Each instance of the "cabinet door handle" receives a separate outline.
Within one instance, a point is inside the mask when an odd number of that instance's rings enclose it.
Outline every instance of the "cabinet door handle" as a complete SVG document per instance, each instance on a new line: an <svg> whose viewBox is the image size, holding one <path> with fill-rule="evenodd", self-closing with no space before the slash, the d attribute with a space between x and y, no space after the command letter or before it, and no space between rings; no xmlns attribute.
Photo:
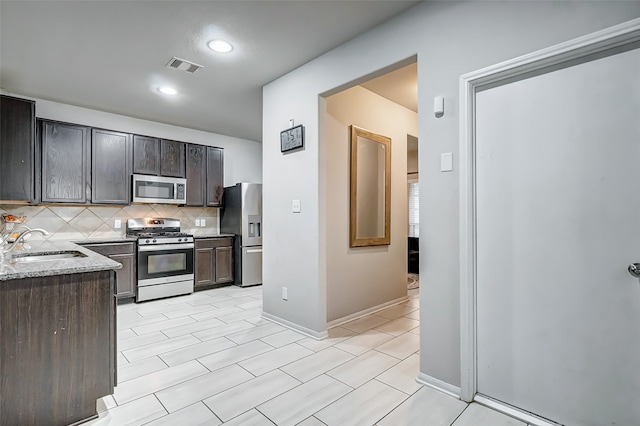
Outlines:
<svg viewBox="0 0 640 426"><path fill-rule="evenodd" d="M261 253L262 251L261 247L260 249L247 249L246 253Z"/></svg>

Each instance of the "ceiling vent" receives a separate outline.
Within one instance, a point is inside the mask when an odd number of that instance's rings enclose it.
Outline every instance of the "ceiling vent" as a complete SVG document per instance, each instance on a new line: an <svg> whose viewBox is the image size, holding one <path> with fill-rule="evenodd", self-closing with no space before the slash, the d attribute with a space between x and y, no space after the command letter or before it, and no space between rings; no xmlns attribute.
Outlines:
<svg viewBox="0 0 640 426"><path fill-rule="evenodd" d="M186 60L175 57L173 57L166 66L169 68L179 69L187 72L192 74L203 67L203 66Z"/></svg>

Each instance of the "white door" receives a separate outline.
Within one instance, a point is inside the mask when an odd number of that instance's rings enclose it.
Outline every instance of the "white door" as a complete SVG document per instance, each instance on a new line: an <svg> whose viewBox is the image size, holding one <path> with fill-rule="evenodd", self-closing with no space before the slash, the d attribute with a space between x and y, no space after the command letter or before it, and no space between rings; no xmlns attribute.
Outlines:
<svg viewBox="0 0 640 426"><path fill-rule="evenodd" d="M640 281L627 271L628 264L640 262L640 48L479 92L476 97L477 293L477 392L559 423L569 425L640 425Z"/></svg>

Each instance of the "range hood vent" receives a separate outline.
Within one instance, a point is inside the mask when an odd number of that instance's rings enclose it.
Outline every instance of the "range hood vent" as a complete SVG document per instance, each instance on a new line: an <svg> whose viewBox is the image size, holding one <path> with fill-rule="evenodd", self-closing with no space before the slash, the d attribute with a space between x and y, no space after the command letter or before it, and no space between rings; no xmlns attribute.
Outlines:
<svg viewBox="0 0 640 426"><path fill-rule="evenodd" d="M192 74L203 67L203 66L177 57L173 57L166 66L169 68L179 69L187 72Z"/></svg>

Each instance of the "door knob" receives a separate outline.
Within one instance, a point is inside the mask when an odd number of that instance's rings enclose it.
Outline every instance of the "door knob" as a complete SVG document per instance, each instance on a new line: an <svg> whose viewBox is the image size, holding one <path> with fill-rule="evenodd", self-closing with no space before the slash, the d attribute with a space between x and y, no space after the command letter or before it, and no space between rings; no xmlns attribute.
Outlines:
<svg viewBox="0 0 640 426"><path fill-rule="evenodd" d="M628 266L628 270L631 275L635 277L640 278L640 263L633 263Z"/></svg>

